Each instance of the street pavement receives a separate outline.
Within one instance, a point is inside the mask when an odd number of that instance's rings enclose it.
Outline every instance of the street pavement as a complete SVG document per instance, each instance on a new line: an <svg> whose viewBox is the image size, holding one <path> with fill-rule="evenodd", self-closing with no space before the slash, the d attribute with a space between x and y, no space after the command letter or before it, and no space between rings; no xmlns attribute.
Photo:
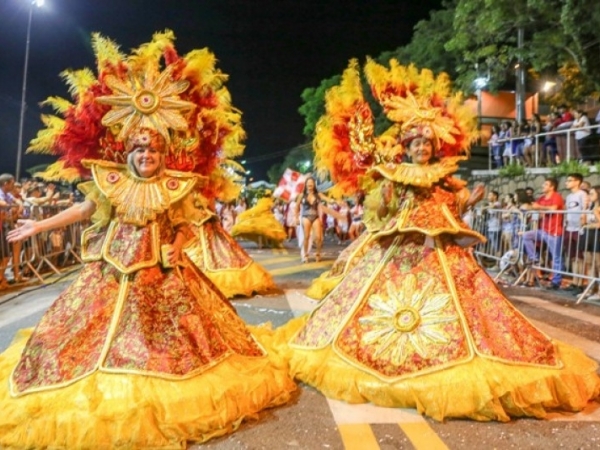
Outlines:
<svg viewBox="0 0 600 450"><path fill-rule="evenodd" d="M600 404L593 403L584 411L577 414L552 414L548 420L519 419L506 423L490 422L484 423L465 420L450 420L442 423L420 416L415 410L382 408L367 404L352 405L327 399L311 387L302 384L289 405L262 412L258 419L243 423L237 432L201 445L190 445L190 449L248 450L269 449L308 449L386 450L399 449L436 450L440 449L600 449ZM234 299L232 303L246 322L253 325L270 321L276 328L292 318L308 312L318 304L303 295L311 280L330 267L342 248L331 241L326 244L322 262L300 263L299 251L293 243L286 243L284 249L258 249L253 243L242 243L250 254L273 274L281 292L268 295ZM513 304L544 332L552 337L579 347L595 360L600 362L600 303L584 302L577 304L574 296L539 289L506 287L502 288ZM60 276L50 278L45 285L33 284L17 287L0 297L0 352L7 347L18 329L34 326L47 308L77 273L76 267Z"/></svg>

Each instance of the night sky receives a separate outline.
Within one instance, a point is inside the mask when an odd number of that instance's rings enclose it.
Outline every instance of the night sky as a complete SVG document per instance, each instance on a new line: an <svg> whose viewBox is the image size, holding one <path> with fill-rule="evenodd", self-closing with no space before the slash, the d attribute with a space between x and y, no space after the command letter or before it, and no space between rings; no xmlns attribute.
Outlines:
<svg viewBox="0 0 600 450"><path fill-rule="evenodd" d="M263 177L271 165L282 160L282 156L263 159L263 155L280 153L304 142L303 119L297 111L301 103L300 93L307 87L316 87L322 79L341 73L350 58L356 57L363 61L367 55L375 56L409 43L414 25L420 20L428 17L429 11L440 8L441 0L402 1L384 0L142 0L47 0L43 8L34 7L31 33L24 136L24 148L42 126L39 117L43 111L37 104L52 94L68 98L66 87L57 75L66 68L96 67L89 40L92 32L98 32L116 41L124 52L150 40L154 32L169 29L175 32L177 50L182 56L194 48L208 47L217 55L219 68L230 77L227 85L232 95L233 104L244 112L243 121L248 136L244 158L257 179ZM0 130L0 172L15 173L29 0L0 0ZM24 155L21 164L23 176L28 167L54 159L35 155Z"/></svg>

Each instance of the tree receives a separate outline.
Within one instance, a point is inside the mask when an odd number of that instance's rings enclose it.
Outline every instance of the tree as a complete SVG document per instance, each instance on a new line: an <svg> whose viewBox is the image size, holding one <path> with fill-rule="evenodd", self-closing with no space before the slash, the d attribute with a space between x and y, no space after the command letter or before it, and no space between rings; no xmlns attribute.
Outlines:
<svg viewBox="0 0 600 450"><path fill-rule="evenodd" d="M549 103L556 105L566 104L571 105L582 103L590 96L598 98L598 93L596 88L589 78L583 76L579 68L572 62L567 62L557 71L561 80L560 89L556 90L555 94L548 98Z"/></svg>
<svg viewBox="0 0 600 450"><path fill-rule="evenodd" d="M386 64L393 57L403 64L413 64L419 68L429 68L435 73L446 72L453 80L457 74L456 68L461 60L461 56L458 52L446 50L445 45L454 35L453 27L456 4L456 0L442 2L443 9L430 12L429 20L422 20L415 25L414 32L410 43L393 51L383 52L376 60L381 64Z"/></svg>
<svg viewBox="0 0 600 450"><path fill-rule="evenodd" d="M271 166L267 173L270 182L276 184L279 182L284 172L287 168L304 173L311 171L313 156L312 147L312 143L300 145L292 149L285 158L282 163ZM306 164L308 161L310 164Z"/></svg>
<svg viewBox="0 0 600 450"><path fill-rule="evenodd" d="M495 90L512 77L515 65L520 59L537 72L542 72L548 69L555 72L566 64L575 64L582 76L598 88L600 81L598 77L598 51L600 39L600 14L593 0L458 0L454 18L454 37L446 44L446 50L462 54L462 63L457 66L458 82L462 89L469 91L473 89L472 83L482 70L490 73L490 87ZM520 29L524 32L525 45L518 47L517 36Z"/></svg>

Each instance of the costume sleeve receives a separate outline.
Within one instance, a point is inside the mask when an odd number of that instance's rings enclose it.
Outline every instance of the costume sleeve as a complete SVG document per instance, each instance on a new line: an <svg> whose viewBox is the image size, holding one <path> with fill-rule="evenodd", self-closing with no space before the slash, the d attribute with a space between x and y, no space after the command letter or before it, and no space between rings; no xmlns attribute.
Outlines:
<svg viewBox="0 0 600 450"><path fill-rule="evenodd" d="M101 192L96 185L94 181L89 181L78 184L77 188L85 195L85 199L94 202L96 209L90 220L95 224L100 223L102 226L107 225L111 218L112 212L112 208L110 203L106 197Z"/></svg>
<svg viewBox="0 0 600 450"><path fill-rule="evenodd" d="M373 232L383 228L390 219L395 216L399 208L399 202L398 189L402 187L399 184L381 177L380 179L374 181L369 185L369 189L364 201L364 209L363 222L369 231ZM389 203L385 202L384 189L389 189L391 194ZM382 216L381 212L385 212Z"/></svg>

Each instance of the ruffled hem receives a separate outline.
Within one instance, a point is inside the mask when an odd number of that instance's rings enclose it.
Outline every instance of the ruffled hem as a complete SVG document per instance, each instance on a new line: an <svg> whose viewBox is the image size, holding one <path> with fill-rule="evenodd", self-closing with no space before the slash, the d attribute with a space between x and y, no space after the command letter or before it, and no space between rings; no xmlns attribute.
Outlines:
<svg viewBox="0 0 600 450"><path fill-rule="evenodd" d="M264 233L255 233L251 232L247 233L241 232L236 232L232 228L231 235L237 239L248 240L256 243L257 245L265 247L283 248L283 242L286 237L276 234L268 235Z"/></svg>
<svg viewBox="0 0 600 450"><path fill-rule="evenodd" d="M204 273L219 289L227 298L232 298L238 295L245 296L251 296L253 293L262 294L275 291L277 288L270 274L256 262L254 262L242 269L225 269L213 271L205 270Z"/></svg>
<svg viewBox="0 0 600 450"><path fill-rule="evenodd" d="M19 339L0 356L0 448L102 449L140 448L149 449L183 449L188 441L200 443L234 431L244 419L255 418L262 409L279 405L288 401L295 386L288 376L286 363L275 355L265 358L251 358L234 355L203 374L188 380L172 381L151 377L97 372L67 387L13 398L9 396L7 380L20 355L31 330L20 332Z"/></svg>
<svg viewBox="0 0 600 450"><path fill-rule="evenodd" d="M305 294L307 296L313 299L320 300L324 299L343 279L343 275L336 277L331 277L329 271L323 273L311 283Z"/></svg>
<svg viewBox="0 0 600 450"><path fill-rule="evenodd" d="M327 397L354 403L370 402L383 407L414 408L421 413L439 421L449 418L466 418L482 421L509 421L511 417L527 417L543 418L551 411L575 412L584 409L588 402L600 396L600 378L596 372L598 365L579 350L557 341L557 347L564 365L563 369L549 369L511 365L478 357L469 362L436 372L395 382L387 383L353 366L344 360L329 346L319 350L289 349L288 342L306 322L306 316L295 320L276 330L275 336L265 335L261 337L263 344L271 351L278 351L290 361L291 373L294 377L318 389Z"/></svg>
<svg viewBox="0 0 600 450"><path fill-rule="evenodd" d="M232 228L230 234L234 237L240 237L254 241L258 240L260 236L280 244L288 237L282 225L275 219L273 215L269 213L261 216L252 218L245 220L240 219Z"/></svg>

